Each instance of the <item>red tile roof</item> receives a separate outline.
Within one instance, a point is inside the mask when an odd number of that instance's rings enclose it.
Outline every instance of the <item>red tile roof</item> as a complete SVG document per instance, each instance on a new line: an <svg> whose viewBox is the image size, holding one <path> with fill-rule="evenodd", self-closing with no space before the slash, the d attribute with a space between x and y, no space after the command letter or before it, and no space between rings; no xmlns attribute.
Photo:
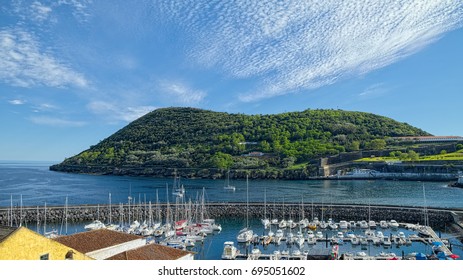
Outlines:
<svg viewBox="0 0 463 280"><path fill-rule="evenodd" d="M138 239L141 239L142 237L120 232L106 229L98 229L66 236L61 236L54 239L54 240L74 249L82 253L87 253L117 245Z"/></svg>
<svg viewBox="0 0 463 280"><path fill-rule="evenodd" d="M176 260L189 254L193 254L193 252L189 252L157 244L150 244L138 248L126 251L108 258L108 260Z"/></svg>

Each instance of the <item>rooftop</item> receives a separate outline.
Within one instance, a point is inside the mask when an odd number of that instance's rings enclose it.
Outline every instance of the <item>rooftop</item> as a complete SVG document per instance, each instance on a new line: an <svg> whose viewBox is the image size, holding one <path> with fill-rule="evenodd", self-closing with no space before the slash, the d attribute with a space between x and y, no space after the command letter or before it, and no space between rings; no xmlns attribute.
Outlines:
<svg viewBox="0 0 463 280"><path fill-rule="evenodd" d="M193 253L185 251L157 244L150 244L141 247L123 252L108 258L108 260L176 260L187 255Z"/></svg>
<svg viewBox="0 0 463 280"><path fill-rule="evenodd" d="M18 229L16 227L2 226L0 224L0 242L2 241L15 231Z"/></svg>
<svg viewBox="0 0 463 280"><path fill-rule="evenodd" d="M55 238L54 240L83 253L87 253L106 248L142 238L141 236L137 236L116 231L105 229L100 229L96 230L93 230Z"/></svg>

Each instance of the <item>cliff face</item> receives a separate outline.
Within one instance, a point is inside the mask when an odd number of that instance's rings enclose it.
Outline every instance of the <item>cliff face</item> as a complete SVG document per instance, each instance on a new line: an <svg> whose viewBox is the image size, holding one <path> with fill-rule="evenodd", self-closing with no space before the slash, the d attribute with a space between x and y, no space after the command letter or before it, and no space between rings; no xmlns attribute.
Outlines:
<svg viewBox="0 0 463 280"><path fill-rule="evenodd" d="M367 148L374 148L385 144L385 138L394 136L429 135L425 132L407 124L397 122L391 119L367 113L332 110L313 110L271 115L254 115L232 114L188 108L167 108L154 111L138 119L99 143L57 165L50 167L51 170L80 173L161 176L167 176L171 169L184 170L192 177L214 177L224 173L213 170L249 170L260 178L274 177L279 178L287 176L306 177L314 174L315 168L307 163L320 157ZM294 166L298 166L297 171L292 170Z"/></svg>

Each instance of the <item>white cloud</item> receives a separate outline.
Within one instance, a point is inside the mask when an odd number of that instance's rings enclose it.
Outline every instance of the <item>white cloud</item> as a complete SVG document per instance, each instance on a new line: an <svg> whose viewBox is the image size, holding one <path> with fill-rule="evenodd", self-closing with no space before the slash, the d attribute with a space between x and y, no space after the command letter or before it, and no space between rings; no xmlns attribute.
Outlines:
<svg viewBox="0 0 463 280"><path fill-rule="evenodd" d="M45 20L48 19L52 11L52 8L49 6L47 6L38 1L35 1L31 4L30 9L31 7L31 12L33 19L40 22Z"/></svg>
<svg viewBox="0 0 463 280"><path fill-rule="evenodd" d="M79 21L82 22L86 22L87 20L91 15L90 11L89 10L89 6L94 2L91 0L59 0L57 5L60 6L67 6L71 8L73 16Z"/></svg>
<svg viewBox="0 0 463 280"><path fill-rule="evenodd" d="M38 113L46 111L48 112L53 111L59 108L55 105L47 103L42 103L37 105L36 105L32 107L34 109L33 112Z"/></svg>
<svg viewBox="0 0 463 280"><path fill-rule="evenodd" d="M88 82L82 74L75 71L69 66L55 58L50 52L41 50L39 44L33 36L29 33L20 29L7 29L0 30L0 81L16 86L21 87L46 86L51 87L59 87L74 86L83 88L88 86Z"/></svg>
<svg viewBox="0 0 463 280"><path fill-rule="evenodd" d="M87 107L92 113L100 115L104 115L105 117L111 121L121 121L130 122L158 108L157 107L149 106L129 106L125 107L116 104L103 101L93 101L88 104Z"/></svg>
<svg viewBox="0 0 463 280"><path fill-rule="evenodd" d="M8 101L10 104L15 105L22 105L26 103L24 100L16 99Z"/></svg>
<svg viewBox="0 0 463 280"><path fill-rule="evenodd" d="M86 122L78 121L74 121L66 120L61 118L42 116L35 116L28 119L35 124L44 125L58 127L81 127L86 125Z"/></svg>
<svg viewBox="0 0 463 280"><path fill-rule="evenodd" d="M65 11L69 11L73 18L80 22L86 22L90 15L89 9L92 2L91 0L58 0L60 1L49 0L33 1L31 4L31 1L14 0L10 3L11 5L10 12L16 15L23 21L27 21L30 23L38 24L39 26L45 23L57 23L57 21L55 10Z"/></svg>
<svg viewBox="0 0 463 280"><path fill-rule="evenodd" d="M444 33L462 26L463 17L463 2L450 0L423 1L419 0L371 1L285 1L273 0L251 1L241 0L212 2L208 0L165 2L161 4L160 11L164 18L168 15L173 23L182 26L195 44L188 52L191 60L204 68L218 69L229 77L236 79L254 79L261 81L255 88L240 95L240 101L249 102L302 90L312 89L333 83L341 79L364 74L391 64L418 51L441 37Z"/></svg>
<svg viewBox="0 0 463 280"><path fill-rule="evenodd" d="M357 95L359 99L369 99L376 98L386 95L384 94L389 94L391 89L388 87L383 83L377 83L369 86Z"/></svg>
<svg viewBox="0 0 463 280"><path fill-rule="evenodd" d="M166 80L159 82L160 86L160 90L167 95L171 102L173 103L190 106L200 104L198 103L202 102L207 95L205 91L194 89L189 87L183 83L176 81L169 81Z"/></svg>

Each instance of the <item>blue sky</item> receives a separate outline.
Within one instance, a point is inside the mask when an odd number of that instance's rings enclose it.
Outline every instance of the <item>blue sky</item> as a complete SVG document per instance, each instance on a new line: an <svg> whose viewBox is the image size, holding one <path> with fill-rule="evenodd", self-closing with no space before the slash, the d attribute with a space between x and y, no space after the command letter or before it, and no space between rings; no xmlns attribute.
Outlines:
<svg viewBox="0 0 463 280"><path fill-rule="evenodd" d="M463 101L462 88L463 2L438 0L432 1L270 1L214 1L210 0L106 1L74 0L44 1L17 1L1 1L0 8L0 154L0 160L49 160L60 161L75 154L104 139L133 120L154 109L172 106L188 106L233 113L264 114L322 108L329 108L370 112L386 116L416 126L436 135L463 135L461 108Z"/></svg>

